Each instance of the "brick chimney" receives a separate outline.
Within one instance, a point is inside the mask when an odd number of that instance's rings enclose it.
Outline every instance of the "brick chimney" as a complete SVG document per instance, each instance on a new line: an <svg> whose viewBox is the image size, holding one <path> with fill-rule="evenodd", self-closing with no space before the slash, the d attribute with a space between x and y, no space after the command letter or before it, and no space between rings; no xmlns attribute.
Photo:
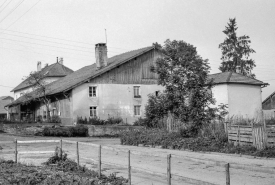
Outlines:
<svg viewBox="0 0 275 185"><path fill-rule="evenodd" d="M60 57L59 60L58 64L59 62L62 66L63 64L63 57Z"/></svg>
<svg viewBox="0 0 275 185"><path fill-rule="evenodd" d="M37 65L37 71L41 71L41 65L42 65L40 60L39 62L38 60Z"/></svg>
<svg viewBox="0 0 275 185"><path fill-rule="evenodd" d="M98 69L105 67L106 65L107 67L107 47L105 43L99 43L95 45L95 49L96 65Z"/></svg>

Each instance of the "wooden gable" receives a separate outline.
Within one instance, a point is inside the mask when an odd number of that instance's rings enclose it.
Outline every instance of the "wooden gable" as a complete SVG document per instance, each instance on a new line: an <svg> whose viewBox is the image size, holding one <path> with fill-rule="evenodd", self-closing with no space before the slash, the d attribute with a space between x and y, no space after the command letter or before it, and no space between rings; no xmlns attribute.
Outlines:
<svg viewBox="0 0 275 185"><path fill-rule="evenodd" d="M152 50L150 51L135 58L134 58L127 62L105 73L100 76L95 78L90 81L91 83L104 84L108 83L113 84L157 84L157 74L150 71L152 65L155 65L156 60L161 56L159 52L155 50Z"/></svg>

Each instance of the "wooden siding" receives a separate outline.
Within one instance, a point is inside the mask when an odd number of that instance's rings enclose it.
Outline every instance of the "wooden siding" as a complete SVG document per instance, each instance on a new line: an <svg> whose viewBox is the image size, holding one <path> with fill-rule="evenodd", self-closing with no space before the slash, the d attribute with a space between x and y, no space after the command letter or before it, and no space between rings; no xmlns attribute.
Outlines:
<svg viewBox="0 0 275 185"><path fill-rule="evenodd" d="M156 59L161 56L160 55L157 51L153 50L151 51L146 53L140 56L135 58L128 62L124 64L123 64L116 68L111 70L112 71L107 72L100 76L95 78L90 81L91 83L102 84L109 84L107 83L116 84L157 84L157 74L150 71L150 67L155 64Z"/></svg>

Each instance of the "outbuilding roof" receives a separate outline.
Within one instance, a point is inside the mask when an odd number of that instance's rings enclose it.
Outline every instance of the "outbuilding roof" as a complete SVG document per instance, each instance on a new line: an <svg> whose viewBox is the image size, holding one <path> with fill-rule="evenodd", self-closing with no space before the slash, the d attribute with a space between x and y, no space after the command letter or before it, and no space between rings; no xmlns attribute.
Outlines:
<svg viewBox="0 0 275 185"><path fill-rule="evenodd" d="M260 85L260 86L264 85L268 85L268 83L265 83L259 80L255 79L251 77L245 76L241 74L232 72L224 72L222 73L210 74L208 78L209 78L210 81L212 79L214 84L219 84L230 83L241 84L256 85Z"/></svg>
<svg viewBox="0 0 275 185"><path fill-rule="evenodd" d="M63 77L69 74L73 73L73 70L57 62L48 66L46 66L39 72L47 77ZM26 88L31 86L28 82L28 80L26 79L13 89L12 88L11 92Z"/></svg>

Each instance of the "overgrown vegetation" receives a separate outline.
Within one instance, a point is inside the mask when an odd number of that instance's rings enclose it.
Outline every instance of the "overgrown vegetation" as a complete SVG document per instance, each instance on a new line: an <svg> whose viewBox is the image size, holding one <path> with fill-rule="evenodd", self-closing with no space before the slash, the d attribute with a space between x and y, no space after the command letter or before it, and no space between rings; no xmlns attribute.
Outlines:
<svg viewBox="0 0 275 185"><path fill-rule="evenodd" d="M42 135L44 136L48 136L65 137L87 137L88 135L88 128L86 126L82 125L75 125L77 126L63 127L45 127L42 132Z"/></svg>
<svg viewBox="0 0 275 185"><path fill-rule="evenodd" d="M87 119L87 117L83 118L81 117L77 117L77 124L82 124L99 125L116 125L120 124L121 125L125 125L125 123L124 123L122 118L120 117L110 117L106 120L103 120L97 117L91 118L91 117Z"/></svg>
<svg viewBox="0 0 275 185"><path fill-rule="evenodd" d="M8 161L0 160L0 169L1 173L0 178L0 184L11 185L17 184L18 185L32 185L36 184L41 185L104 185L123 185L127 183L127 179L120 177L116 177L116 175L112 174L108 177L103 174L100 178L97 172L89 169L84 166L77 166L77 163L67 158L67 154L63 153L62 156L58 147L56 150L55 155L50 158L47 161L42 167L34 166L30 166L22 164L17 164L12 161Z"/></svg>
<svg viewBox="0 0 275 185"><path fill-rule="evenodd" d="M159 147L167 149L188 150L196 151L213 152L217 152L235 154L240 154L256 156L261 157L270 157L275 158L275 147L269 147L263 150L259 151L253 146L236 146L232 143L228 143L226 135L222 124L209 124L208 126L204 126L201 130L197 137L192 137L192 131L188 130L191 128L183 128L176 132L169 132L164 129L151 128L149 129L137 129L123 132L120 136L121 144L128 145L134 145L136 146L140 144L155 147Z"/></svg>

